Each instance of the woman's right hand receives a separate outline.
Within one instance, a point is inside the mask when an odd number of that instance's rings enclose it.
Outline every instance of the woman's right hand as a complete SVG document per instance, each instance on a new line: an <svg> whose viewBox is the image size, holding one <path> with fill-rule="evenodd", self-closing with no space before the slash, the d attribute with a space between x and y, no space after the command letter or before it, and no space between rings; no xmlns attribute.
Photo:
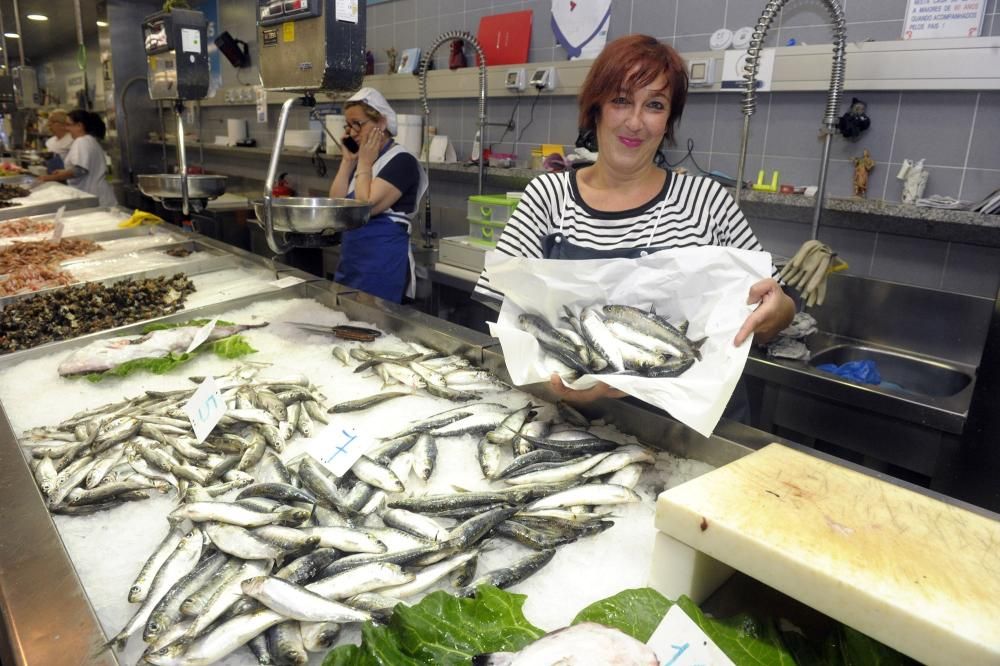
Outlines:
<svg viewBox="0 0 1000 666"><path fill-rule="evenodd" d="M587 389L577 390L566 387L558 373L553 373L550 378L550 387L559 398L568 402L577 403L587 403L604 398L622 398L629 395L602 382L600 382Z"/></svg>

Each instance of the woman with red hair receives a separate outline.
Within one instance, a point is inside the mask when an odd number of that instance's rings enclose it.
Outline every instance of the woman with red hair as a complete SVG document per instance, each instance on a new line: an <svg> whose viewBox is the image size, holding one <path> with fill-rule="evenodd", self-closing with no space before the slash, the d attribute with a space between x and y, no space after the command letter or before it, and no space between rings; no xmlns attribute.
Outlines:
<svg viewBox="0 0 1000 666"><path fill-rule="evenodd" d="M659 166L656 157L663 141L671 144L686 101L688 81L684 61L672 47L646 35L629 35L609 43L593 63L579 95L579 128L594 133L599 153L594 165L574 171L541 175L531 181L497 244L497 251L513 256L555 259L634 258L663 249L716 245L761 251L761 247L742 212L727 191L713 179L672 173ZM774 279L764 279L751 286L747 302L759 304L737 333L733 344L740 345L752 334L759 344L768 341L791 322L795 305ZM579 401L622 395L602 383L583 392L566 389L557 376L553 376L552 387L559 395ZM490 287L488 275L484 271L475 290L480 297L503 299L503 295ZM745 418L745 410L736 408L737 398L726 413L734 418Z"/></svg>

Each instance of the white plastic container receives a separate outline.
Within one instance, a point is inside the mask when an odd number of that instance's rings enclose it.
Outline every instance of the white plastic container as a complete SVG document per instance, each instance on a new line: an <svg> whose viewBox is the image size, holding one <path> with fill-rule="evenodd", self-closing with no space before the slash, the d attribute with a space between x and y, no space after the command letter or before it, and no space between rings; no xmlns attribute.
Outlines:
<svg viewBox="0 0 1000 666"><path fill-rule="evenodd" d="M310 149L318 144L322 133L322 129L310 129L308 130L286 130L284 141L284 145L289 148Z"/></svg>
<svg viewBox="0 0 1000 666"><path fill-rule="evenodd" d="M396 142L403 146L416 157L420 159L423 136L423 116L412 114L397 114L397 131Z"/></svg>

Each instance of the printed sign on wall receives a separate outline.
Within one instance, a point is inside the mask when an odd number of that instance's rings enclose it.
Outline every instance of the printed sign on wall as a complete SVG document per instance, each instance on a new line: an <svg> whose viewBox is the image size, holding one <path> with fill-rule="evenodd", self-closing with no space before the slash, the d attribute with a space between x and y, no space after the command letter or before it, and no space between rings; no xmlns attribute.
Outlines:
<svg viewBox="0 0 1000 666"><path fill-rule="evenodd" d="M987 0L909 0L904 21L902 39L973 37L980 37Z"/></svg>

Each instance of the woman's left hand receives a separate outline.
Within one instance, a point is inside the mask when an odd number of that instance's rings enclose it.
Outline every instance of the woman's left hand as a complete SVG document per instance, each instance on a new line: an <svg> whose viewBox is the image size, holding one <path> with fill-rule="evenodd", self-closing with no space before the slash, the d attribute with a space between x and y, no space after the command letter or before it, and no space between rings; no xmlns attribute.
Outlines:
<svg viewBox="0 0 1000 666"><path fill-rule="evenodd" d="M372 129L360 147L358 154L358 169L370 171L372 166L378 157L384 138L384 129L377 127Z"/></svg>
<svg viewBox="0 0 1000 666"><path fill-rule="evenodd" d="M749 315L735 337L734 345L739 347L750 335L756 335L757 343L765 343L786 327L791 321L794 315L795 307L793 301L773 278L767 278L752 285L749 292L747 304L759 303L758 307Z"/></svg>
<svg viewBox="0 0 1000 666"><path fill-rule="evenodd" d="M550 388L560 399L575 403L588 403L603 398L621 398L629 395L600 381L590 388L582 390L571 389L565 385L558 373L553 373L550 377Z"/></svg>

